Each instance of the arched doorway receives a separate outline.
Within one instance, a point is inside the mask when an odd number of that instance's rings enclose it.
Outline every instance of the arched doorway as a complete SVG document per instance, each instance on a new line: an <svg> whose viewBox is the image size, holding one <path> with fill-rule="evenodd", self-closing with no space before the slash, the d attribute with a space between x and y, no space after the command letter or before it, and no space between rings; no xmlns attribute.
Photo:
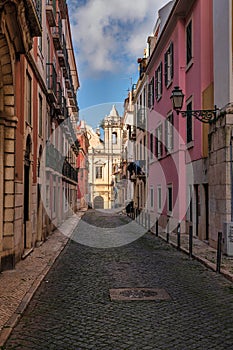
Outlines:
<svg viewBox="0 0 233 350"><path fill-rule="evenodd" d="M31 137L29 134L27 137L26 143L26 147L24 161L24 248L26 249L31 247L31 243L30 234L31 230L30 223L30 172L31 160L30 160L32 144Z"/></svg>
<svg viewBox="0 0 233 350"><path fill-rule="evenodd" d="M94 198L94 209L104 209L104 201L103 197L99 196L98 196Z"/></svg>

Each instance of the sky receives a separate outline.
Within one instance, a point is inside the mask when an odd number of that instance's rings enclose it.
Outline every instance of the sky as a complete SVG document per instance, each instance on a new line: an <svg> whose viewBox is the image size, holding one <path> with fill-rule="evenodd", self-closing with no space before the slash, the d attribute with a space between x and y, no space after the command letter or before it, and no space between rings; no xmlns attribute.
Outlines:
<svg viewBox="0 0 233 350"><path fill-rule="evenodd" d="M68 8L70 19L73 43L78 71L80 84L78 92L78 103L80 110L80 120L84 120L95 129L104 117L110 113L113 104L115 104L120 115L122 115L124 102L133 83L136 83L138 78L138 68L137 59L143 56L144 49L146 49L147 37L152 34L158 15L158 10L170 1L168 0L67 0Z"/></svg>

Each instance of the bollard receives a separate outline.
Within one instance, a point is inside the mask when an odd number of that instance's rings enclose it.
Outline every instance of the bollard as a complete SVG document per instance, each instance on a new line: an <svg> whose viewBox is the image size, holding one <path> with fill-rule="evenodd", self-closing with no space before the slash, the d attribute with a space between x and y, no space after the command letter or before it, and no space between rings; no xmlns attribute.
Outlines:
<svg viewBox="0 0 233 350"><path fill-rule="evenodd" d="M158 230L159 232L158 225L158 217L156 220L156 235L158 238L158 232L159 234Z"/></svg>
<svg viewBox="0 0 233 350"><path fill-rule="evenodd" d="M220 273L221 267L221 261L222 245L222 232L218 232L218 237L217 252L217 256L216 271L218 273Z"/></svg>
<svg viewBox="0 0 233 350"><path fill-rule="evenodd" d="M169 243L169 221L167 221L166 232L166 242Z"/></svg>
<svg viewBox="0 0 233 350"><path fill-rule="evenodd" d="M181 227L180 229L180 223L178 223L177 230L177 249L180 250L181 242L180 241L181 235L180 231Z"/></svg>
<svg viewBox="0 0 233 350"><path fill-rule="evenodd" d="M149 232L151 228L150 225L150 214L148 212L148 230Z"/></svg>
<svg viewBox="0 0 233 350"><path fill-rule="evenodd" d="M193 228L192 224L190 224L189 229L189 254L190 258L191 258L193 254L192 255L193 251Z"/></svg>
<svg viewBox="0 0 233 350"><path fill-rule="evenodd" d="M145 214L145 228L148 229L147 222L148 224L147 220L147 217L148 213L146 211Z"/></svg>

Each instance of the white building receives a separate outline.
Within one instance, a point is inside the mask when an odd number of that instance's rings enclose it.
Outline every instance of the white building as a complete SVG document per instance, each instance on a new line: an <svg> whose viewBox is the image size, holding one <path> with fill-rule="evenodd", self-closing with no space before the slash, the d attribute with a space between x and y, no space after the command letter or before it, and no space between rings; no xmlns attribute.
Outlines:
<svg viewBox="0 0 233 350"><path fill-rule="evenodd" d="M122 199L121 187L118 183L122 154L122 119L119 115L114 105L110 113L110 114L103 119L101 127L104 129L104 140L101 140L99 129L96 133L90 127L88 131L89 135L89 142L90 144L88 153L89 161L89 205L97 209L109 209L119 207L122 203Z"/></svg>

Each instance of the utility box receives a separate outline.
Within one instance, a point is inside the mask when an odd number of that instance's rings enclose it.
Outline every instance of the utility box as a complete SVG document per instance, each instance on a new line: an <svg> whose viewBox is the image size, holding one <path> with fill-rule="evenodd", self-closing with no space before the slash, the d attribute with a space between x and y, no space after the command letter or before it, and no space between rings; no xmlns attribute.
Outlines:
<svg viewBox="0 0 233 350"><path fill-rule="evenodd" d="M227 255L228 256L233 257L233 222L228 222L230 223L224 223L223 232L223 253Z"/></svg>

